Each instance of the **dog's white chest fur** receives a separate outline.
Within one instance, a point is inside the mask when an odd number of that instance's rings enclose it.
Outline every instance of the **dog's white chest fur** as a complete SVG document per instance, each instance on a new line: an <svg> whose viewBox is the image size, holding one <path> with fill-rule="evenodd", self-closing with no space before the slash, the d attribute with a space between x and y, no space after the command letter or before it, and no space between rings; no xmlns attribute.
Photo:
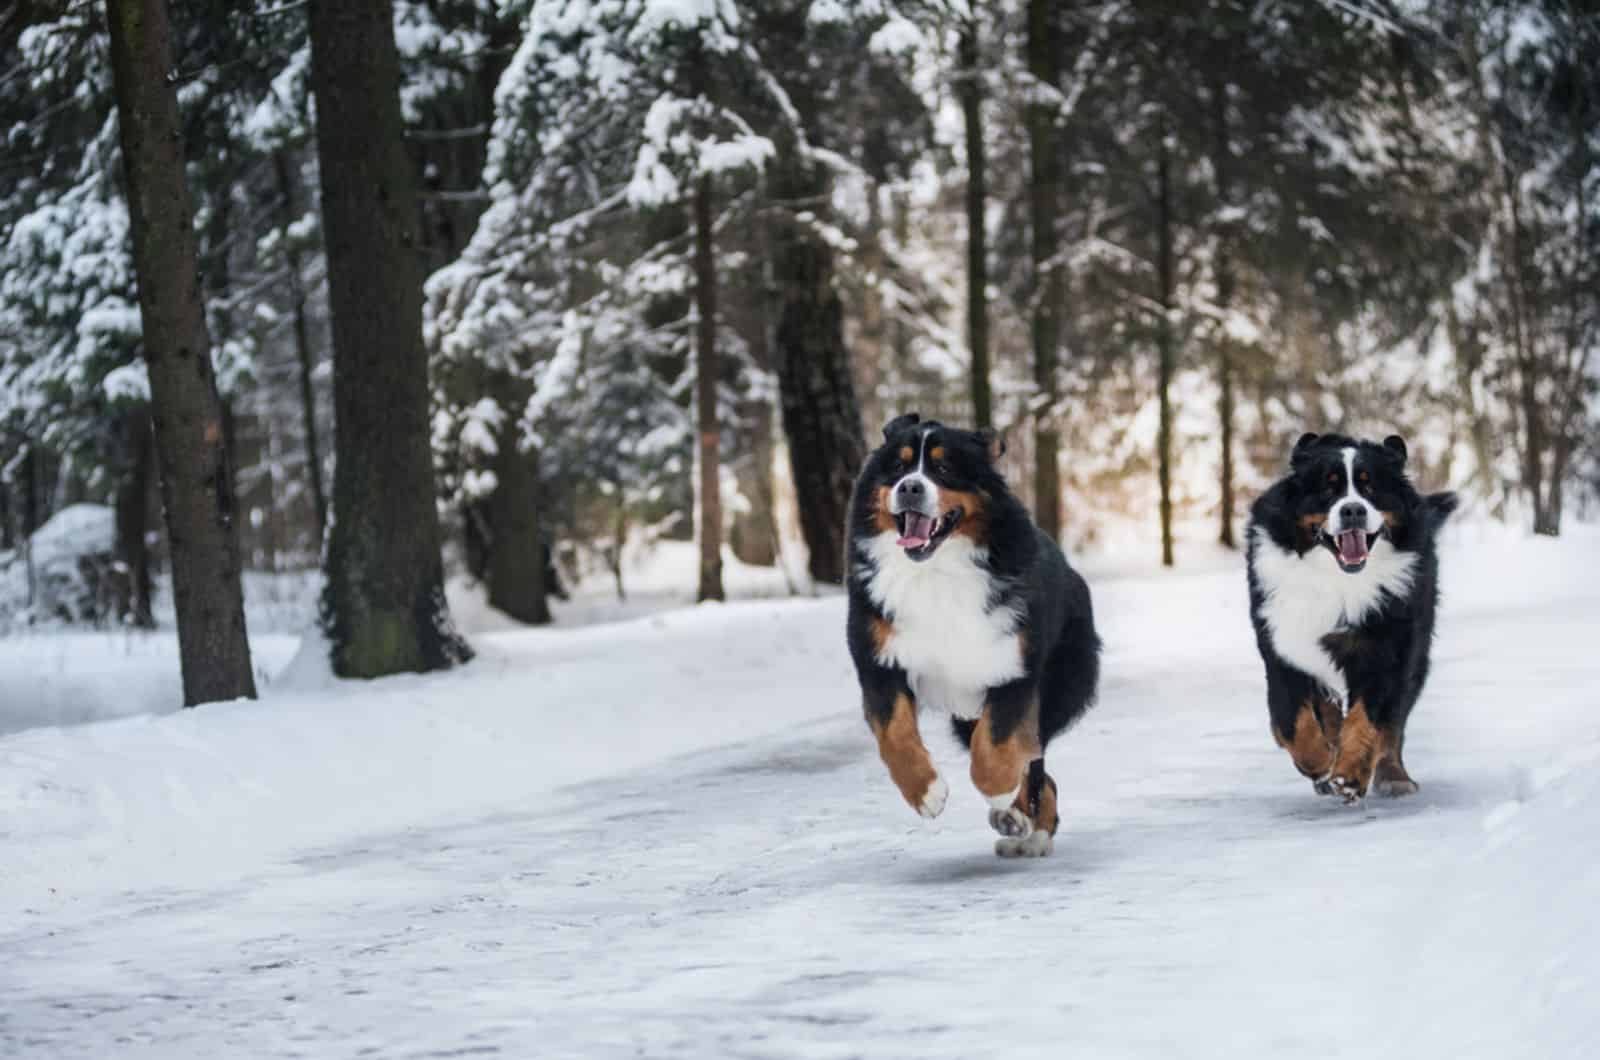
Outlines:
<svg viewBox="0 0 1600 1060"><path fill-rule="evenodd" d="M983 565L984 553L964 537L951 537L927 562L913 562L896 543L896 535L888 531L860 544L874 565L864 583L869 595L890 621L894 630L877 657L881 664L905 669L919 704L949 711L958 717L976 718L983 708L985 690L1022 676L1024 669L1018 630L1021 616L1008 607L989 609L991 577Z"/></svg>
<svg viewBox="0 0 1600 1060"><path fill-rule="evenodd" d="M1261 613L1276 652L1286 661L1323 684L1343 702L1348 691L1342 670L1322 646L1324 636L1357 623L1381 603L1385 595L1404 596L1411 587L1416 556L1395 551L1385 539L1375 542L1366 568L1356 574L1344 573L1328 550L1316 547L1303 556L1277 546L1263 529L1254 527L1255 568L1265 597Z"/></svg>

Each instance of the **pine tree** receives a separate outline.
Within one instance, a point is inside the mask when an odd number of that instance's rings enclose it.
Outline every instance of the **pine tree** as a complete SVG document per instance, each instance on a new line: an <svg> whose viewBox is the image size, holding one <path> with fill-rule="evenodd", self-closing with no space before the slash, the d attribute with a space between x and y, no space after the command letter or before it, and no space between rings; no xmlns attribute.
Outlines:
<svg viewBox="0 0 1600 1060"><path fill-rule="evenodd" d="M107 11L143 331L165 510L172 553L174 589L186 706L256 695L246 632L229 455L224 444L223 412L214 377L199 278L192 211L184 171L177 96L167 77L174 64L165 0L108 0Z"/></svg>
<svg viewBox="0 0 1600 1060"><path fill-rule="evenodd" d="M470 658L470 650L451 626L445 601L430 447L427 356L422 342L420 232L413 177L403 144L392 4L384 0L356 0L310 7L311 77L317 103L317 138L333 327L336 467L322 615L336 673L352 678L446 667Z"/></svg>

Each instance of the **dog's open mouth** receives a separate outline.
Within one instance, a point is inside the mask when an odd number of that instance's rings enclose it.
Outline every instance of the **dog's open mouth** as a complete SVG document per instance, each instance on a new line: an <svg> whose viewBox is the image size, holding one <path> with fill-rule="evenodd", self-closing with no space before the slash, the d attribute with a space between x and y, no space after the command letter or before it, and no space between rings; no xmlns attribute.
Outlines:
<svg viewBox="0 0 1600 1060"><path fill-rule="evenodd" d="M906 511L897 514L895 518L899 532L897 544L904 549L910 558L920 561L929 558L956 527L963 515L963 510L956 506L937 518L920 512Z"/></svg>
<svg viewBox="0 0 1600 1060"><path fill-rule="evenodd" d="M1368 562L1371 548L1379 536L1379 533L1369 533L1360 527L1340 531L1336 534L1323 536L1333 552L1340 567L1345 573L1356 573L1362 570Z"/></svg>

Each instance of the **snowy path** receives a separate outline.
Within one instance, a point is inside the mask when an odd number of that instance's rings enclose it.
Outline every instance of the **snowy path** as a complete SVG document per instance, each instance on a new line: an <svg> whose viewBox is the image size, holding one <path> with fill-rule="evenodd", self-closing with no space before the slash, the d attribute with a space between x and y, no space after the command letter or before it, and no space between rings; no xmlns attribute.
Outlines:
<svg viewBox="0 0 1600 1060"><path fill-rule="evenodd" d="M1600 886L1599 576L1587 559L1593 540L1459 549L1446 558L1447 601L1433 682L1416 714L1406 750L1421 796L1349 809L1315 797L1270 740L1238 572L1112 581L1096 588L1109 648L1100 708L1051 751L1065 816L1053 859L1002 863L948 740L935 744L955 790L942 818L924 824L897 800L857 716L837 637L841 602L762 605L656 631L661 653L689 659L708 639L737 681L703 670L686 691L629 657L650 641L637 628L496 642L507 659L529 649L565 694L638 670L632 693L647 700L696 693L704 713L686 712L711 748L607 771L585 759L587 778L443 821L413 811L406 827L347 834L316 848L209 867L191 857L167 877L140 863L137 887L118 888L116 858L73 864L70 836L50 848L71 900L23 891L45 878L40 861L0 891L8 915L0 928L0 1054L35 1057L654 1056L1240 1056L1581 1057L1600 1039L1600 925L1592 911ZM589 731L558 725L560 739L606 740L614 703L594 702ZM42 747L0 739L0 767ZM11 834L8 803L0 790L0 833ZM72 747L50 744L65 771Z"/></svg>

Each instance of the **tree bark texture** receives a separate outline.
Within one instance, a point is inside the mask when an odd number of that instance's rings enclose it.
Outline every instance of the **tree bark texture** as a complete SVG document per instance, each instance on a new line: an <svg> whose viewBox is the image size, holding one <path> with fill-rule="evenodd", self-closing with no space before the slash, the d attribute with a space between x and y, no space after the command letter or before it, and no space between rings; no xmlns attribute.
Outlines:
<svg viewBox="0 0 1600 1060"><path fill-rule="evenodd" d="M964 27L959 43L960 97L964 119L968 176L966 191L966 209L968 229L967 259L968 333L971 362L971 389L974 424L979 428L990 428L993 424L990 372L986 211L988 194L982 108L982 76L977 20L973 18Z"/></svg>
<svg viewBox="0 0 1600 1060"><path fill-rule="evenodd" d="M185 175L176 93L169 78L174 63L166 0L107 0L112 68L117 101L134 254L164 509L170 547L185 705L255 696L240 577L240 558L230 466L201 293L192 205Z"/></svg>
<svg viewBox="0 0 1600 1060"><path fill-rule="evenodd" d="M154 463L154 445L149 408L141 405L123 415L121 427L125 463L117 487L114 509L116 559L123 569L125 581L120 587L120 620L133 627L149 629L155 626L152 610L153 584L148 543L149 484Z"/></svg>
<svg viewBox="0 0 1600 1060"><path fill-rule="evenodd" d="M298 218L295 196L295 181L287 151L274 153L274 168L279 190L279 227L285 250L285 268L293 315L293 330L298 371L297 377L308 486L312 502L318 543L322 541L327 525L327 502L321 463L321 448L318 433L314 384L315 357L311 343L302 257L290 233L290 227Z"/></svg>
<svg viewBox="0 0 1600 1060"><path fill-rule="evenodd" d="M547 597L551 588L546 582L546 546L539 510L540 488L537 452L519 447L520 420L512 411L521 404L501 402L507 413L500 429L492 466L497 484L484 505L490 537L485 574L490 605L523 623L538 625L552 621Z"/></svg>
<svg viewBox="0 0 1600 1060"><path fill-rule="evenodd" d="M779 386L782 421L789 448L802 533L808 547L810 576L818 583L841 584L844 578L847 510L854 483L867 452L843 329L843 303L833 284L833 251L801 222L788 215L776 225L773 253L773 277L779 301L773 351ZM826 201L826 178L791 153L777 162L770 176L773 197L786 203Z"/></svg>
<svg viewBox="0 0 1600 1060"><path fill-rule="evenodd" d="M1028 106L1026 119L1030 156L1029 204L1032 233L1033 280L1031 322L1035 386L1034 472L1035 516L1040 528L1055 539L1061 534L1061 489L1058 459L1059 437L1055 422L1056 384L1063 292L1055 260L1059 250L1058 222L1062 189L1062 162L1054 108L1039 102ZM1060 79L1060 50L1053 27L1056 4L1050 0L1030 0L1027 11L1027 60L1030 73L1043 85L1056 86Z"/></svg>
<svg viewBox="0 0 1600 1060"><path fill-rule="evenodd" d="M1170 152L1165 119L1158 124L1157 166L1158 306L1160 315L1157 333L1159 352L1158 396L1159 401L1158 458L1162 562L1164 567L1174 566L1173 528L1173 507L1171 494L1172 416L1170 389L1175 370L1175 345L1171 317L1174 276L1173 226L1170 178Z"/></svg>
<svg viewBox="0 0 1600 1060"><path fill-rule="evenodd" d="M1236 548L1235 530L1234 411L1234 353L1225 318L1219 324L1216 334L1216 350L1219 393L1218 410L1220 427L1219 522L1219 543L1228 548ZM1212 100L1215 147L1214 169L1218 205L1224 209L1230 206L1232 167L1232 153L1228 123L1227 85L1223 83L1213 86ZM1235 286L1235 276L1232 254L1232 223L1229 219L1217 234L1216 259L1217 302L1224 318L1231 307Z"/></svg>
<svg viewBox="0 0 1600 1060"><path fill-rule="evenodd" d="M309 7L312 85L317 103L317 135L333 341L336 466L322 614L336 674L358 678L441 668L470 657L470 650L452 628L445 603L430 442L427 360L421 332L421 266L420 225L412 168L403 143L392 4L386 0L316 0Z"/></svg>
<svg viewBox="0 0 1600 1060"><path fill-rule="evenodd" d="M693 204L695 229L694 262L696 281L697 334L696 349L696 403L698 440L700 569L697 600L724 600L721 553L720 440L717 412L717 386L720 372L716 346L717 282L713 232L712 185L710 176L702 173L697 180Z"/></svg>

